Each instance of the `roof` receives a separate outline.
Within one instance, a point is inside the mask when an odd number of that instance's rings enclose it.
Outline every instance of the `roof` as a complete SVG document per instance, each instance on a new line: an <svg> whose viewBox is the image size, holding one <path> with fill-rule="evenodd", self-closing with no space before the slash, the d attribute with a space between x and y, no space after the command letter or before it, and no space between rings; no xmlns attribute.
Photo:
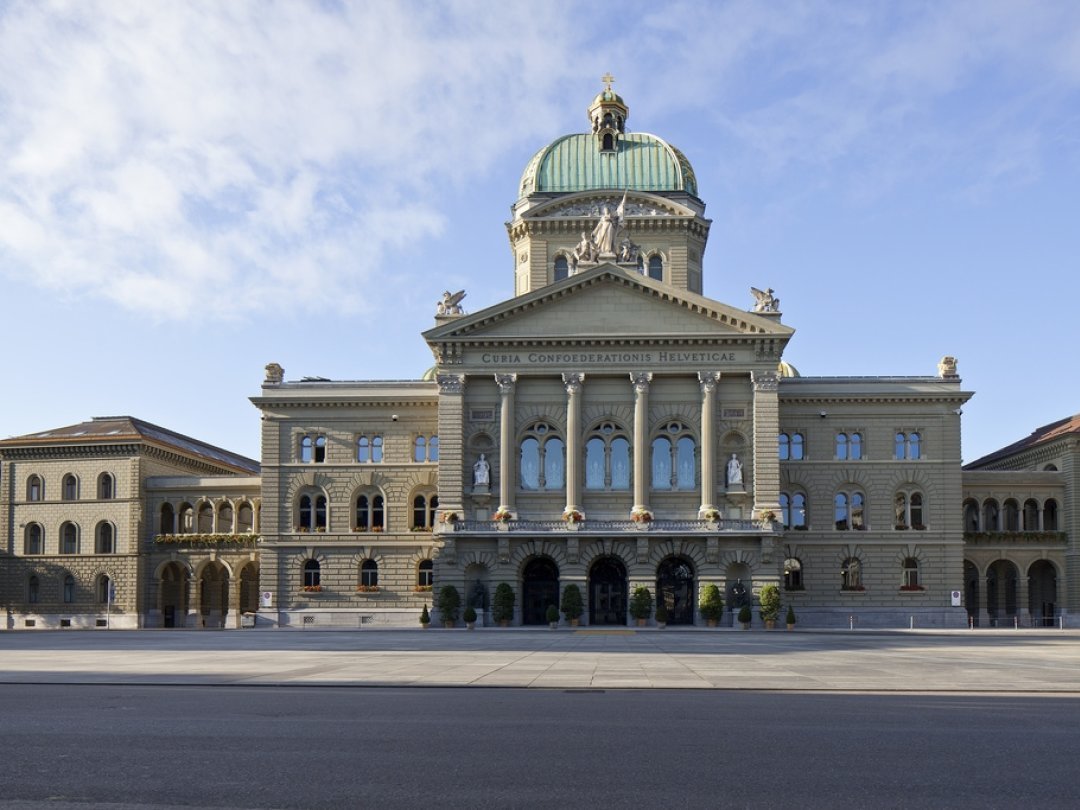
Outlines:
<svg viewBox="0 0 1080 810"><path fill-rule="evenodd" d="M622 135L614 152L600 152L595 135L582 133L563 136L538 151L528 164L521 178L520 193L522 197L539 192L576 192L599 189L609 189L656 192L682 192L697 196L696 178L692 166L683 153L659 137L646 133L630 133Z"/></svg>
<svg viewBox="0 0 1080 810"><path fill-rule="evenodd" d="M45 431L7 439L0 441L0 447L52 446L88 443L144 441L169 448L187 455L193 455L212 463L227 466L241 472L258 473L261 467L257 461L184 435L130 416L111 416L107 417L94 417L91 421Z"/></svg>
<svg viewBox="0 0 1080 810"><path fill-rule="evenodd" d="M1027 437L978 459L965 465L965 469L973 469L1016 454L1065 436L1080 434L1080 414L1076 414L1041 427L1036 429Z"/></svg>

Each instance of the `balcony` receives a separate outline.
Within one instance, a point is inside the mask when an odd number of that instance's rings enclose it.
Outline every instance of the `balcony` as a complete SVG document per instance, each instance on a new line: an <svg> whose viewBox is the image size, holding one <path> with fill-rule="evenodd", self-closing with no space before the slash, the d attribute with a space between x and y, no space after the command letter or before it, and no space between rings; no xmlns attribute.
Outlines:
<svg viewBox="0 0 1080 810"><path fill-rule="evenodd" d="M655 519L648 522L636 522L628 519L620 520L594 520L590 519L575 523L560 519L550 520L519 519L506 521L482 520L459 520L441 526L443 531L459 534L499 534L503 533L530 534L577 534L609 536L615 534L637 534L641 533L714 536L720 534L772 534L780 530L780 525L759 520L744 520L722 519L715 521L692 519L681 520Z"/></svg>

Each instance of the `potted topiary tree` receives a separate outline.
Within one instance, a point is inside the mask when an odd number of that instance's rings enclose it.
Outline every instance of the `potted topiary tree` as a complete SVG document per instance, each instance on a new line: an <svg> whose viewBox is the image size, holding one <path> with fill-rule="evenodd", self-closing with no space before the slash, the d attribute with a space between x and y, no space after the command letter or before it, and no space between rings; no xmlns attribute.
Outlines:
<svg viewBox="0 0 1080 810"><path fill-rule="evenodd" d="M431 620L427 605L424 603L419 619L422 629L428 630Z"/></svg>
<svg viewBox="0 0 1080 810"><path fill-rule="evenodd" d="M453 628L457 620L461 602L460 595L457 590L453 585L446 585L440 590L437 603L445 628Z"/></svg>
<svg viewBox="0 0 1080 810"><path fill-rule="evenodd" d="M786 615L786 627L789 631L795 629L796 618L793 606L789 604Z"/></svg>
<svg viewBox="0 0 1080 810"><path fill-rule="evenodd" d="M656 626L661 629L665 628L667 623L668 615L666 607L663 601L660 599L657 603L655 614Z"/></svg>
<svg viewBox="0 0 1080 810"><path fill-rule="evenodd" d="M778 586L773 584L769 584L762 587L759 596L759 614L767 629L773 629L779 617L781 606L781 596Z"/></svg>
<svg viewBox="0 0 1080 810"><path fill-rule="evenodd" d="M579 624L579 619L583 612L583 602L581 593L579 588L575 583L570 583L565 586L562 594L561 609L571 627L577 627Z"/></svg>
<svg viewBox="0 0 1080 810"><path fill-rule="evenodd" d="M467 606L463 613L463 618L466 624L466 628L469 630L474 630L477 617L475 609L471 606Z"/></svg>
<svg viewBox="0 0 1080 810"><path fill-rule="evenodd" d="M740 609L738 615L738 620L743 630L749 630L751 626L752 616L752 612L749 605L743 605Z"/></svg>
<svg viewBox="0 0 1080 810"><path fill-rule="evenodd" d="M513 618L516 596L510 584L504 582L497 585L492 602L492 618L502 627L508 627Z"/></svg>
<svg viewBox="0 0 1080 810"><path fill-rule="evenodd" d="M559 609L553 604L548 606L546 613L546 618L549 624L550 629L554 630L557 629L559 621Z"/></svg>
<svg viewBox="0 0 1080 810"><path fill-rule="evenodd" d="M645 626L649 617L652 613L653 601L652 594L646 586L638 585L634 590L631 596L629 604L629 611L631 616L636 620L639 627Z"/></svg>
<svg viewBox="0 0 1080 810"><path fill-rule="evenodd" d="M699 610L701 615L705 620L708 627L716 627L721 619L723 611L723 600L719 587L715 584L707 584L702 590L699 605Z"/></svg>

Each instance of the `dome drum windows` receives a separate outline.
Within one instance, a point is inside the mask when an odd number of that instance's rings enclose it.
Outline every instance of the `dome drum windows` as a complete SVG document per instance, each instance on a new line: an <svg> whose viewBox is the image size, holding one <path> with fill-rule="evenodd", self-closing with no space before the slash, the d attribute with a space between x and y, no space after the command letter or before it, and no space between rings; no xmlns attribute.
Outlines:
<svg viewBox="0 0 1080 810"><path fill-rule="evenodd" d="M565 485L565 446L563 441L555 432L551 425L545 422L536 422L528 429L520 443L520 485L522 490L562 490Z"/></svg>
<svg viewBox="0 0 1080 810"><path fill-rule="evenodd" d="M697 453L696 441L685 425L677 421L673 421L662 426L660 434L652 441L652 490L691 490L696 487Z"/></svg>

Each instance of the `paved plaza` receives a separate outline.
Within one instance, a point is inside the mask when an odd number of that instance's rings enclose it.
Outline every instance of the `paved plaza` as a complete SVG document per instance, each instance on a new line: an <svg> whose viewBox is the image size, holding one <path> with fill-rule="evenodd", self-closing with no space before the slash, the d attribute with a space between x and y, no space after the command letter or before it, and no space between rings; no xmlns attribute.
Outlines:
<svg viewBox="0 0 1080 810"><path fill-rule="evenodd" d="M916 631L870 632L582 629L543 629L304 631L70 631L0 632L0 683L82 683L196 685L514 687L565 689L686 689L875 692L926 692L1080 694L1080 630Z"/></svg>

